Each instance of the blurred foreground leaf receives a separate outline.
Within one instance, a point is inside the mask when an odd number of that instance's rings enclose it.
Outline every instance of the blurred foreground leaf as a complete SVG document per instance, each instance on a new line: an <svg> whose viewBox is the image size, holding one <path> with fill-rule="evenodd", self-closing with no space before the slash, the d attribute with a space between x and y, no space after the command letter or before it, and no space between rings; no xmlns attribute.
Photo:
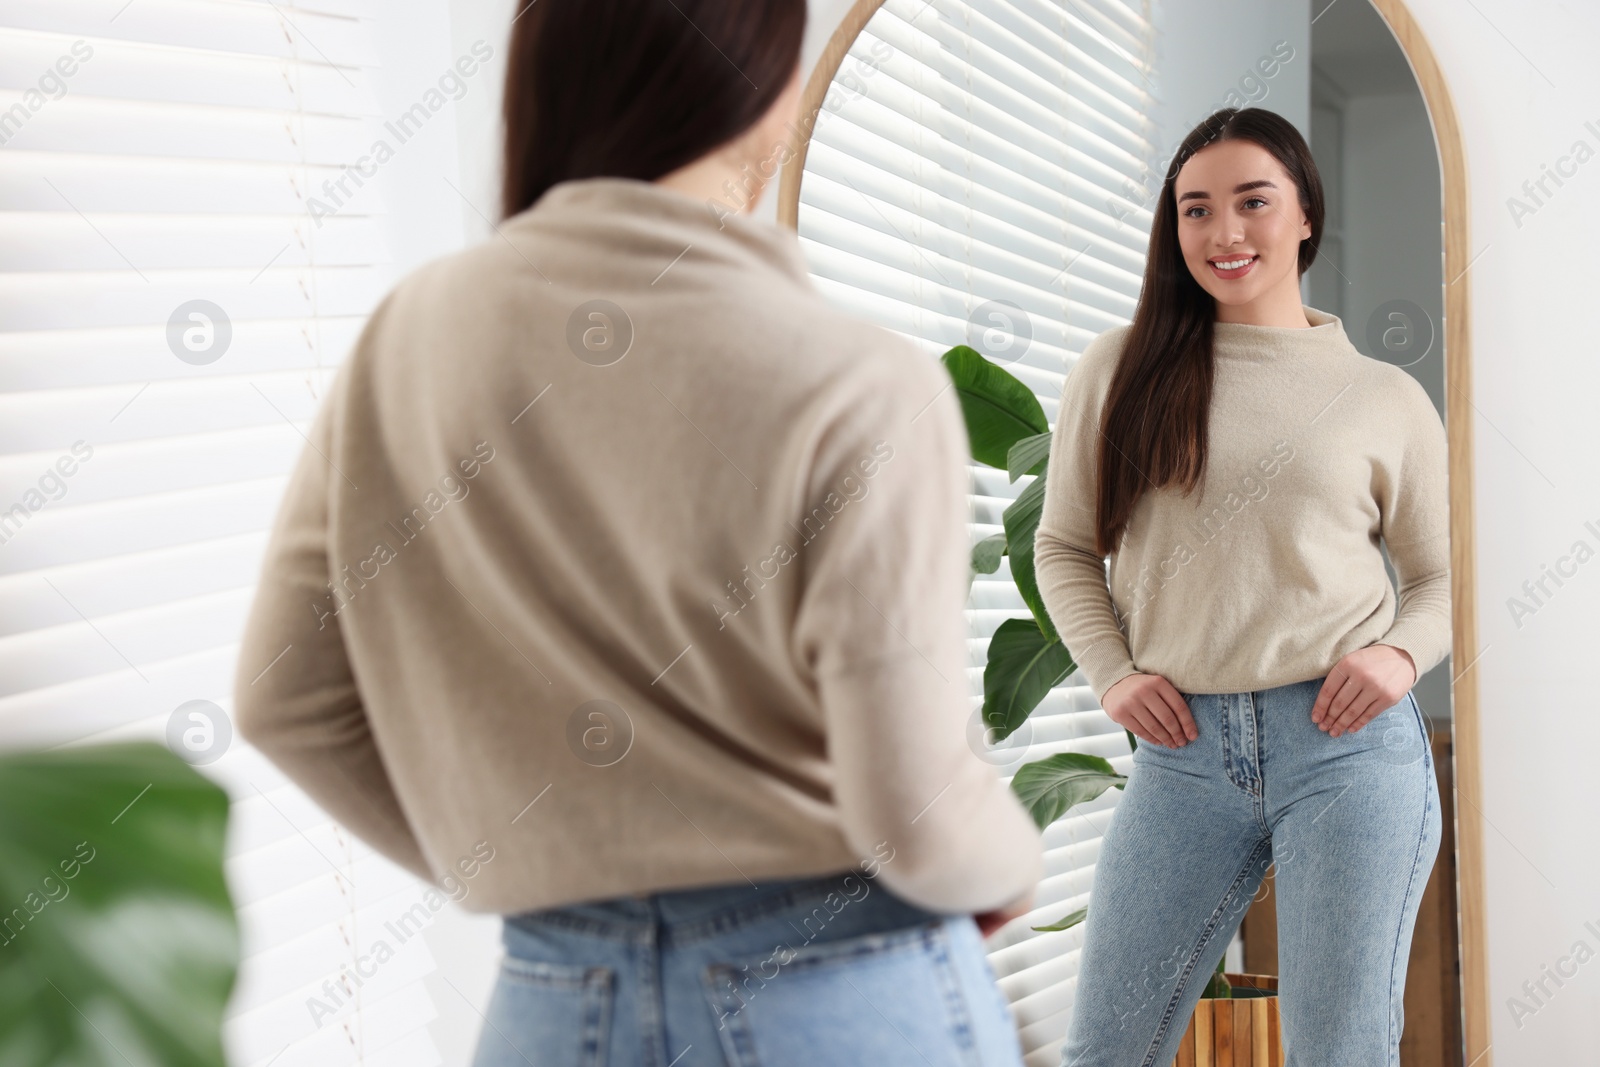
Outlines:
<svg viewBox="0 0 1600 1067"><path fill-rule="evenodd" d="M225 792L161 745L141 742L0 755L0 1067L224 1067L220 1017L235 980L239 953L238 925L223 874L223 846L229 805Z"/></svg>

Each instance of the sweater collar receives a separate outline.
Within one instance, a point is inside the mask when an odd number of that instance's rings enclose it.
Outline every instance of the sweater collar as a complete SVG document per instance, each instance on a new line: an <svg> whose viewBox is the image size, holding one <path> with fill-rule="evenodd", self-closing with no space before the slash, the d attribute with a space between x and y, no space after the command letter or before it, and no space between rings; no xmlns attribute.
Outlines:
<svg viewBox="0 0 1600 1067"><path fill-rule="evenodd" d="M1302 305L1303 312L1311 325L1305 328L1257 325L1218 321L1213 324L1213 346L1215 356L1256 361L1270 361L1349 349L1350 343L1339 317L1307 305Z"/></svg>
<svg viewBox="0 0 1600 1067"><path fill-rule="evenodd" d="M518 233L545 232L579 239L593 248L648 259L660 258L663 266L688 253L698 256L712 256L742 267L763 265L809 287L810 269L794 231L764 219L732 212L729 208L650 182L632 178L598 177L563 181L551 187L531 207L502 223L502 231L513 239Z"/></svg>

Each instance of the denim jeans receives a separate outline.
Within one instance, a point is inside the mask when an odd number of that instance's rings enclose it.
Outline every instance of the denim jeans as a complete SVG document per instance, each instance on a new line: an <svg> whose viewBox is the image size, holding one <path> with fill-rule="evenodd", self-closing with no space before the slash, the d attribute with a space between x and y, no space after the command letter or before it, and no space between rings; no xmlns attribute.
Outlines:
<svg viewBox="0 0 1600 1067"><path fill-rule="evenodd" d="M611 899L507 916L502 930L506 952L479 1042L473 1067L850 1067L1021 1067L1020 1047L1009 1008L996 984L976 925L971 915L940 915L909 904L858 870L753 886L744 883Z"/></svg>
<svg viewBox="0 0 1600 1067"><path fill-rule="evenodd" d="M1253 692L1184 695L1199 737L1179 749L1139 743L1124 794L1114 808L1094 872L1075 1002L1063 1055L1063 1067L1168 1067L1200 995L1262 881L1267 865L1275 865L1280 1015L1287 1067L1397 1067L1407 959L1419 901L1437 852L1442 829L1437 785L1425 720L1410 692L1356 732L1330 737L1309 718L1323 677Z"/></svg>

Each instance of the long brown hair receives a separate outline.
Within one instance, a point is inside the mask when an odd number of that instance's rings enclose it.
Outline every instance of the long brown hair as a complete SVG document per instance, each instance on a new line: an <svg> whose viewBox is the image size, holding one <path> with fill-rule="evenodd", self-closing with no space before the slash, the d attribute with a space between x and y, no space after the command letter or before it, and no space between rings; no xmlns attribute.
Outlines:
<svg viewBox="0 0 1600 1067"><path fill-rule="evenodd" d="M1140 296L1103 408L1098 463L1097 552L1110 553L1143 491L1173 484L1190 493L1203 479L1207 455L1209 412L1214 376L1213 341L1216 301L1190 274L1177 237L1176 177L1183 164L1199 150L1219 141L1244 140L1260 145L1277 159L1297 187L1299 201L1312 229L1298 249L1298 272L1302 276L1315 260L1325 218L1322 184L1309 148L1299 131L1279 114L1260 108L1223 108L1208 116L1187 135L1172 158L1158 198Z"/></svg>
<svg viewBox="0 0 1600 1067"><path fill-rule="evenodd" d="M751 128L772 106L798 65L806 15L804 0L540 0L526 7L513 26L503 102L504 136L502 211L506 219L528 208L558 181L590 177L628 177L652 182L707 154Z"/></svg>

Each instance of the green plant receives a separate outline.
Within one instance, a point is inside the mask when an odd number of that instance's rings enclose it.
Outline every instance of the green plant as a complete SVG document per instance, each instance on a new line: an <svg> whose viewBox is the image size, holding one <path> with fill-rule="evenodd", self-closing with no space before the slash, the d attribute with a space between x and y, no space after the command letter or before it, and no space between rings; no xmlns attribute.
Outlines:
<svg viewBox="0 0 1600 1067"><path fill-rule="evenodd" d="M22 1067L92 1067L158 1063L168 1067L222 1067L221 1016L237 975L239 930L222 868L228 802L225 792L159 744L141 742L6 754L0 763L0 1064Z"/></svg>
<svg viewBox="0 0 1600 1067"><path fill-rule="evenodd" d="M1033 544L1042 511L1051 436L1043 410L1030 387L968 346L956 346L941 358L955 385L966 424L972 455L978 462L1007 471L1012 482L1027 474L1036 477L1002 513L1003 532L987 537L972 548L971 574L997 572L1002 557L1009 557L1010 573L1032 617L1006 620L996 630L990 642L984 676L982 720L994 742L1003 741L1025 722L1048 692L1076 670L1076 663L1058 634L1040 596L1035 572ZM1124 788L1127 779L1100 756L1063 752L1025 765L1014 774L1012 786L1041 829L1065 815L1073 806L1093 800L1110 788ZM1037 931L1065 930L1084 920L1088 910L1084 907ZM1133 734L1127 731L1130 747L1137 745Z"/></svg>

